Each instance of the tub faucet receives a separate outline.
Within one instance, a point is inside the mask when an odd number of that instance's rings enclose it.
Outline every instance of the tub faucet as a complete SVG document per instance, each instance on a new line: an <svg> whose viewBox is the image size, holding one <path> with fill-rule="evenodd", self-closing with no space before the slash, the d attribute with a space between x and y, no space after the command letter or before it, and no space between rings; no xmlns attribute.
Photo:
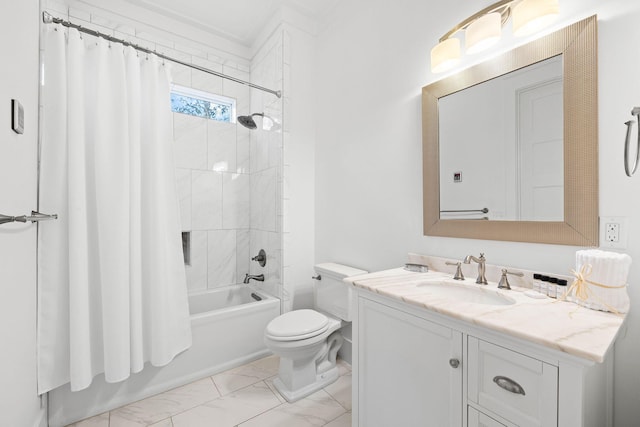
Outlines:
<svg viewBox="0 0 640 427"><path fill-rule="evenodd" d="M465 257L463 262L470 265L471 261L478 263L478 275L476 281L477 284L484 284L484 285L488 284L487 280L485 276L485 264L486 260L483 253L481 253L479 258L472 255L469 255Z"/></svg>
<svg viewBox="0 0 640 427"><path fill-rule="evenodd" d="M244 284L248 284L252 279L254 280L263 282L264 280L264 274L255 275L251 275L247 273L243 281Z"/></svg>

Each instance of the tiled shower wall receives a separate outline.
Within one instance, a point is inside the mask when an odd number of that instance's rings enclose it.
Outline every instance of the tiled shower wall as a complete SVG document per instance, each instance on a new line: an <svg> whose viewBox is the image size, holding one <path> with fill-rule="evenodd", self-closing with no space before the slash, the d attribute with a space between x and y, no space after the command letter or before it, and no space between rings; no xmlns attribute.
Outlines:
<svg viewBox="0 0 640 427"><path fill-rule="evenodd" d="M174 146L177 186L180 199L182 229L190 233L190 263L186 266L188 289L194 291L239 283L249 270L251 165L250 160L250 131L240 125L191 116L173 112ZM182 66L174 66L174 83L189 87L235 98L238 115L248 114L250 90L235 83ZM238 77L249 80L249 73L237 72Z"/></svg>
<svg viewBox="0 0 640 427"><path fill-rule="evenodd" d="M262 112L275 121L275 126L270 130L261 129L262 120L258 122L258 129L251 132L251 231L250 246L252 254L264 248L268 255L267 264L263 269L257 263L250 263L251 274L265 273L266 281L259 287L278 297L284 302L288 295L283 291L282 262L282 196L283 154L283 99L262 91L251 89L251 111ZM252 82L265 87L283 89L283 32L277 29L265 42L252 61L251 73Z"/></svg>
<svg viewBox="0 0 640 427"><path fill-rule="evenodd" d="M278 297L282 295L281 187L282 183L282 130L268 131L260 129L261 120L257 118L259 129L251 131L238 124L225 123L174 113L173 122L177 190L179 194L182 228L190 234L190 262L186 269L189 292L243 282L244 274L265 274L266 283L255 285ZM282 89L282 37L279 31L268 40L251 63L217 48L179 36L179 22L171 32L149 27L141 20L118 15L80 3L70 7L62 0L42 0L41 7L55 15L86 27L121 38L180 60L274 89ZM177 64L171 64L173 83L236 99L237 116L263 111L282 124L282 101L274 96L225 79ZM268 253L267 265L263 268L250 260L263 247ZM252 78L255 72L259 78Z"/></svg>

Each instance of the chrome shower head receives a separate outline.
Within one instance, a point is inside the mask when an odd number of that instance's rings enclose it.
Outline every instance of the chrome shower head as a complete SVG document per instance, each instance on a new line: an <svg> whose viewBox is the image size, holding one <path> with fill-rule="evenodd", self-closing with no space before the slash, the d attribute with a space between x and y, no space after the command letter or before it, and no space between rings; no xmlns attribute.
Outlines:
<svg viewBox="0 0 640 427"><path fill-rule="evenodd" d="M238 122L241 124L245 127L252 130L257 129L257 125L253 118L253 116L259 116L264 117L264 113L254 113L249 116L238 116Z"/></svg>

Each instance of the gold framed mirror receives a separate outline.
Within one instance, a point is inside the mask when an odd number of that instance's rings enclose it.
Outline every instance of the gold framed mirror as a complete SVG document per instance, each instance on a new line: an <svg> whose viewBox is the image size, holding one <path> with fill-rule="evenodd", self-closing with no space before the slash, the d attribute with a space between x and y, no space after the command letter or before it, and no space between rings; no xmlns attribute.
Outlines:
<svg viewBox="0 0 640 427"><path fill-rule="evenodd" d="M583 246L598 246L598 119L597 86L597 17L592 16L497 57L425 86L422 91L423 149L423 207L424 235L435 236ZM564 173L563 204L564 221L442 219L441 211L439 99L534 64L562 54L562 109L564 121L562 131Z"/></svg>

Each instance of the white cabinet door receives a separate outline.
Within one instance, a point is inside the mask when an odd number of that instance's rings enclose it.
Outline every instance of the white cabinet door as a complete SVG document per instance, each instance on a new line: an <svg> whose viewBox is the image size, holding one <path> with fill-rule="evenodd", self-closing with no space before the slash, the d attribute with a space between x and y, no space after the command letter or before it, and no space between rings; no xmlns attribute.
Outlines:
<svg viewBox="0 0 640 427"><path fill-rule="evenodd" d="M558 368L541 361L479 339L469 336L467 365L468 373L468 399L515 424L522 427L556 427L557 423Z"/></svg>
<svg viewBox="0 0 640 427"><path fill-rule="evenodd" d="M506 427L505 425L482 413L478 411L469 405L468 410L468 427Z"/></svg>
<svg viewBox="0 0 640 427"><path fill-rule="evenodd" d="M364 298L359 298L358 333L358 383L353 385L358 388L359 425L363 427L416 426L449 427L462 426L462 333Z"/></svg>

